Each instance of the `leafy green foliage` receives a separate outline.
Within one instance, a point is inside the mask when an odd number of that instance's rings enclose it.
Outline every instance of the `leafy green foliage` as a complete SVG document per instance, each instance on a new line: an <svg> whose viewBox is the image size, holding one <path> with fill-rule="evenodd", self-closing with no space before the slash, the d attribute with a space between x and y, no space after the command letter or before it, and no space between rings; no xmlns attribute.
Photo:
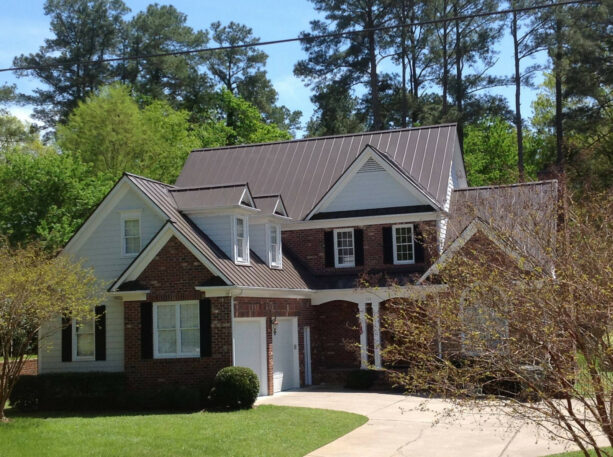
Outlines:
<svg viewBox="0 0 613 457"><path fill-rule="evenodd" d="M216 376L209 397L213 406L219 409L248 409L252 407L256 400L260 389L258 377L250 368L233 366L221 369Z"/></svg>

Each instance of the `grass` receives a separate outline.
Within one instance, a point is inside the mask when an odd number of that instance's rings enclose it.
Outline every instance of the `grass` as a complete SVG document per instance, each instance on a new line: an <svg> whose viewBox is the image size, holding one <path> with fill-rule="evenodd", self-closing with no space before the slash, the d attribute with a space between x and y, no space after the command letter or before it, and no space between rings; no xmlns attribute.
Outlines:
<svg viewBox="0 0 613 457"><path fill-rule="evenodd" d="M120 457L164 457L173 455L207 457L224 456L243 457L281 457L302 456L334 440L366 422L367 418L359 415L335 411L262 405L251 410L219 413L129 415L71 417L63 416L48 417L12 414L9 409L7 416L12 420L7 424L0 424L0 453L3 457L40 456L51 457L73 455L96 457L116 456Z"/></svg>
<svg viewBox="0 0 613 457"><path fill-rule="evenodd" d="M584 454L580 451L574 451L570 452L558 454L547 456L548 457L584 457ZM613 448L608 447L610 448L608 448L603 449L610 453L613 452ZM590 455L596 456L596 454L592 452L591 451Z"/></svg>

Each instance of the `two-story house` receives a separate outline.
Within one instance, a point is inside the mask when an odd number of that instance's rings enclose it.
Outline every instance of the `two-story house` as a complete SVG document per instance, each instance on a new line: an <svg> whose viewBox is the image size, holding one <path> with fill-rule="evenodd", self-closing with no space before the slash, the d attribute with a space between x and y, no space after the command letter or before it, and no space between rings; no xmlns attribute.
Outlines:
<svg viewBox="0 0 613 457"><path fill-rule="evenodd" d="M421 276L430 271L451 241L452 201L462 202L457 193L469 191L455 124L192 151L175 186L126 173L64 248L64 253L82 261L109 285L106 305L96 308L97 321L78 323L59 318L43 331L50 335L39 348L39 372L124 371L133 388L154 388L163 384L203 385L211 381L218 370L229 365L250 366L258 375L263 396L332 378L343 370L369 366L381 367L380 304L394 295L419 293L430 287ZM436 253L424 250L422 233L436 233ZM364 274L376 280L377 289L358 288ZM535 183L533 188L551 192L556 183ZM360 343L361 351L353 351L346 342ZM455 238L467 227L469 220L453 234ZM389 287L390 281L403 287Z"/></svg>

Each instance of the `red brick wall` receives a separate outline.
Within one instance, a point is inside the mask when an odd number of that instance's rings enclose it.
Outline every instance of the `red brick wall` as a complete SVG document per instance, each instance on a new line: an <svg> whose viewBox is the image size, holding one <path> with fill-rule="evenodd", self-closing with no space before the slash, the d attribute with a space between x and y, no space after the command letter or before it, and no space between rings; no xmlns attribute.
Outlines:
<svg viewBox="0 0 613 457"><path fill-rule="evenodd" d="M234 317L241 318L263 317L267 318L274 317L298 317L298 332L299 354L300 378L300 385L303 386L305 377L304 354L304 327L310 325L313 333L314 316L313 307L311 307L309 299L269 298L235 297L234 306ZM268 388L268 393L273 394L273 374L274 370L272 342L273 335L270 320L266 319L267 354ZM313 337L310 345L312 345L311 353L313 361L315 351Z"/></svg>
<svg viewBox="0 0 613 457"><path fill-rule="evenodd" d="M425 265L392 265L384 263L383 236L383 228L393 224L383 224L381 225L371 225L352 228L360 228L364 230L364 266L353 268L335 268L325 267L324 238L324 233L333 229L313 229L284 231L282 235L283 245L290 249L310 270L317 274L328 274L339 273L346 274L354 272L358 274L372 270L379 270L393 272L403 272L424 271L430 264L430 259L426 252ZM436 223L433 221L417 223L423 233L432 233Z"/></svg>
<svg viewBox="0 0 613 457"><path fill-rule="evenodd" d="M217 372L222 368L232 365L231 307L229 298L211 298L212 310L212 356L200 358L158 359L141 359L141 327L140 302L124 302L125 348L125 370L130 387L148 389L163 385L173 384L205 387L209 385ZM203 295L194 288L213 276L178 240L172 238L139 276L138 282L150 289L147 300L153 302L183 300L199 300Z"/></svg>
<svg viewBox="0 0 613 457"><path fill-rule="evenodd" d="M34 359L30 360L26 360L20 372L20 375L37 375L38 373L38 363L37 359ZM0 363L0 371L1 371L3 367L3 363L1 361Z"/></svg>

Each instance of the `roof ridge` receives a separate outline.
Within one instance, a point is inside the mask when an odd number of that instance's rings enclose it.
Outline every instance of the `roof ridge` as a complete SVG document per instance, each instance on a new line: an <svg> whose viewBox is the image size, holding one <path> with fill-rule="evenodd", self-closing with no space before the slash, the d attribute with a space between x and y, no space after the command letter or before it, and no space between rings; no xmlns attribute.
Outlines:
<svg viewBox="0 0 613 457"><path fill-rule="evenodd" d="M265 195L261 195L253 196L254 199L261 198L268 198L277 197L277 198L281 197L281 194L263 194Z"/></svg>
<svg viewBox="0 0 613 457"><path fill-rule="evenodd" d="M269 145L294 143L299 142L304 142L322 140L337 138L343 138L390 133L402 132L429 129L444 128L446 127L457 126L457 123L447 123L443 124L439 124L415 127L410 127L395 129L359 132L336 135L332 135L285 140L276 141L225 146L204 148L198 148L191 151L190 154L197 152L204 152L213 150L238 149L249 147Z"/></svg>
<svg viewBox="0 0 613 457"><path fill-rule="evenodd" d="M200 190L206 190L223 188L238 187L243 187L248 186L248 183L238 183L228 184L216 185L200 186L178 187L176 186L170 191L175 192L187 191Z"/></svg>
<svg viewBox="0 0 613 457"><path fill-rule="evenodd" d="M169 188L176 188L176 186L174 185L168 184L157 180L132 173L128 172L124 172L123 175L126 176L133 178L144 180L155 183L155 184L159 184Z"/></svg>
<svg viewBox="0 0 613 457"><path fill-rule="evenodd" d="M551 184L557 184L557 179L552 179L550 180L545 180L517 183L510 184L492 185L479 186L460 188L453 189L454 192L466 191L488 189L497 189L508 188L529 186Z"/></svg>

